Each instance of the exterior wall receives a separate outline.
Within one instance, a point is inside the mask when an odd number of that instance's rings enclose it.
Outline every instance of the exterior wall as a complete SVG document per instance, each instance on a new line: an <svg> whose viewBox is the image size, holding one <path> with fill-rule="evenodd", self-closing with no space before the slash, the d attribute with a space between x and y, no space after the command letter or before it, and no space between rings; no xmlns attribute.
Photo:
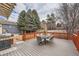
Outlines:
<svg viewBox="0 0 79 59"><path fill-rule="evenodd" d="M2 31L3 29L2 33L6 33L17 34L19 33L19 31L16 26L9 24L3 24L2 27Z"/></svg>

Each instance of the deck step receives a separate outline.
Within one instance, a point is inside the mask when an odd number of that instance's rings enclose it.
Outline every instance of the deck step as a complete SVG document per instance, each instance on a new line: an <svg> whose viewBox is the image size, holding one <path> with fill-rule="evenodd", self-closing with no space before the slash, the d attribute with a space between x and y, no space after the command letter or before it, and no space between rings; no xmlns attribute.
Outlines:
<svg viewBox="0 0 79 59"><path fill-rule="evenodd" d="M2 51L0 51L0 55L3 55L11 52L16 50L17 48L18 47L13 47Z"/></svg>
<svg viewBox="0 0 79 59"><path fill-rule="evenodd" d="M25 42L23 41L20 41L16 42L16 44L20 44Z"/></svg>

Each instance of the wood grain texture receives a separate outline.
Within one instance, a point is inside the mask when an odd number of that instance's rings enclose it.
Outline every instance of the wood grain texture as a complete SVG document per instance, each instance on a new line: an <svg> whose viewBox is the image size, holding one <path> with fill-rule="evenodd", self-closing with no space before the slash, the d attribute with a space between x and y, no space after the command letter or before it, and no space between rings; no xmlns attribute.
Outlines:
<svg viewBox="0 0 79 59"><path fill-rule="evenodd" d="M3 56L78 56L79 54L74 45L72 41L73 40L66 40L62 39L54 38L54 40L52 40L52 43L49 43L45 45L40 46L38 45L36 40L34 39L25 41L24 43L19 44L15 45L17 48L17 50L10 52L6 54L3 54Z"/></svg>

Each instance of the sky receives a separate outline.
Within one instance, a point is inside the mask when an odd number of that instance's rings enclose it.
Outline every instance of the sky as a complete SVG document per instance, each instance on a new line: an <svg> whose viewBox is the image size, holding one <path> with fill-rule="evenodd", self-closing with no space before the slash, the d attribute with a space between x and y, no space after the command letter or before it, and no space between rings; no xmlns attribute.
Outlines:
<svg viewBox="0 0 79 59"><path fill-rule="evenodd" d="M27 12L28 9L33 9L31 10L36 9L40 18L40 21L44 20L46 18L47 14L49 14L55 11L56 7L57 9L59 5L56 3L17 3L10 16L8 20L11 21L12 21L16 22L18 19L19 13L23 10L25 10Z"/></svg>
<svg viewBox="0 0 79 59"><path fill-rule="evenodd" d="M7 19L3 16L0 16L0 20L4 20L2 19L6 20Z"/></svg>

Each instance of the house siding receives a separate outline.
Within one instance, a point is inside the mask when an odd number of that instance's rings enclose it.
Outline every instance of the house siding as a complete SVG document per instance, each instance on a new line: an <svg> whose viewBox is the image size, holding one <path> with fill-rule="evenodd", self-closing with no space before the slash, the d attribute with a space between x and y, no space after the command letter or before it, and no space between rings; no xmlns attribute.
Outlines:
<svg viewBox="0 0 79 59"><path fill-rule="evenodd" d="M3 24L2 26L3 32L2 30L3 35L5 33L17 34L19 34L19 30L18 29L15 25L9 24Z"/></svg>

